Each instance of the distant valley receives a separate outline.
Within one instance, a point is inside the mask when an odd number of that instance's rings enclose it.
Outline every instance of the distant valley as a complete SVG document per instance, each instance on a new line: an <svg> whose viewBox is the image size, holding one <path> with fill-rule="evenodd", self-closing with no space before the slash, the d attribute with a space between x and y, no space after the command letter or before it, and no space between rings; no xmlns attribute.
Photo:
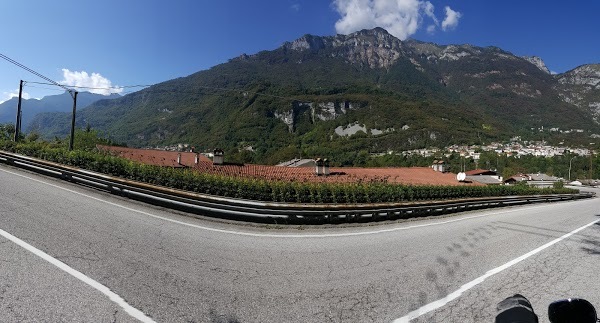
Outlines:
<svg viewBox="0 0 600 323"><path fill-rule="evenodd" d="M73 98L68 92L58 95L47 96L41 99L22 99L22 130L26 132L40 129L42 132L45 127L40 127L37 125L32 125L32 121L40 114L44 113L67 112L71 113L73 106ZM18 104L18 98L15 97L0 104L0 124L7 123L15 123ZM78 109L82 109L99 100L119 98L119 94L112 94L108 96L86 92L78 93L77 104Z"/></svg>

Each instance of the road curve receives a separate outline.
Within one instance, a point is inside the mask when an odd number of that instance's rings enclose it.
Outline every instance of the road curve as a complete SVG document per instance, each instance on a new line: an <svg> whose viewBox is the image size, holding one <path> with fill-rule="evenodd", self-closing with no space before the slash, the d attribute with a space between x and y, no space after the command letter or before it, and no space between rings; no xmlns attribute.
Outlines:
<svg viewBox="0 0 600 323"><path fill-rule="evenodd" d="M196 218L131 201L90 189L0 165L0 229L54 258L119 296L128 304L156 322L392 322L420 309L429 311L412 316L418 322L492 322L496 303L505 297L520 292L529 297L543 321L545 308L551 300L568 296L581 296L600 306L600 294L591 283L600 260L600 233L598 199L472 212L447 217L346 228L308 229L223 223ZM0 236L0 319L4 322L41 321L137 321L123 307L98 290L44 260L4 236ZM502 266L589 223L586 228L507 267ZM432 303L445 298L445 305L436 308ZM486 273L497 268L503 269L482 280ZM460 295L452 300L448 296L460 290ZM478 282L465 290L460 289L474 281Z"/></svg>

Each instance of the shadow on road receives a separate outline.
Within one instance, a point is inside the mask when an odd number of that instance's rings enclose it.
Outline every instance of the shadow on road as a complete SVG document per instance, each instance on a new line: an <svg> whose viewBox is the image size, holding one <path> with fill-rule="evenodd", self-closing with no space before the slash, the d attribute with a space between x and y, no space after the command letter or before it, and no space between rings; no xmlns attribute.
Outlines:
<svg viewBox="0 0 600 323"><path fill-rule="evenodd" d="M494 223L509 225L512 227L498 226L498 228L502 228L508 230L526 233L529 233L552 238L557 238L570 232L571 231L558 230L554 229L550 229L542 227L529 225L515 223L500 221ZM594 239L598 237L594 236L577 233L576 236L584 238ZM545 232L549 233L544 233L527 230L520 228L528 228ZM557 234L550 234L555 233Z"/></svg>
<svg viewBox="0 0 600 323"><path fill-rule="evenodd" d="M597 233L596 237L592 237L584 239L583 240L583 241L586 245L581 248L589 254L596 255L600 255L600 223L597 223L591 227L590 230Z"/></svg>
<svg viewBox="0 0 600 323"><path fill-rule="evenodd" d="M565 234L569 233L569 231L551 229L535 226L498 221L497 223L505 224L502 226L496 226L500 229L502 229L519 232L542 236L549 238L557 238ZM582 234L581 232L574 235L571 239L574 237L579 238L579 241L584 245L580 248L589 254L600 255L600 223L596 223L591 227L583 231L588 233ZM526 228L530 228L532 230L527 230ZM595 215L599 217L600 215Z"/></svg>
<svg viewBox="0 0 600 323"><path fill-rule="evenodd" d="M449 283L458 279L459 274L465 263L469 263L470 259L480 243L490 238L499 232L499 227L494 224L489 224L471 230L461 237L447 244L443 250L444 254L436 256L435 261L425 272L425 278L433 287L438 295L429 295L421 291L419 302L414 309L425 304L429 301L447 296L450 287Z"/></svg>

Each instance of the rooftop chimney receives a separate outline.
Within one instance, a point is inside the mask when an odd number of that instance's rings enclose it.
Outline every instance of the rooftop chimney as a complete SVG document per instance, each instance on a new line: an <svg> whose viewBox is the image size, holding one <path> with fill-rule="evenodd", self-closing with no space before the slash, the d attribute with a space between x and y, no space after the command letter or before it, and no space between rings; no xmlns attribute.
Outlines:
<svg viewBox="0 0 600 323"><path fill-rule="evenodd" d="M315 161L316 165L316 175L318 176L323 175L323 167L324 163L322 159L321 158L317 158Z"/></svg>
<svg viewBox="0 0 600 323"><path fill-rule="evenodd" d="M223 165L224 163L224 151L218 148L213 151L213 165Z"/></svg>

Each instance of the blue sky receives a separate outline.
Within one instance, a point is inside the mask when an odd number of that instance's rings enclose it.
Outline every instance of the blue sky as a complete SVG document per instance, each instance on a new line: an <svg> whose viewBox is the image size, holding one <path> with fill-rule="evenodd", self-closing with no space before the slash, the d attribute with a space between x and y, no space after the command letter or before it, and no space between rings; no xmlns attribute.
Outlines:
<svg viewBox="0 0 600 323"><path fill-rule="evenodd" d="M99 87L151 84L188 75L224 62L243 53L251 54L263 50L270 50L306 34L329 35L378 26L384 27L401 39L408 37L440 44L470 44L480 46L497 46L518 55L539 55L553 72L562 73L583 64L600 63L600 20L596 17L600 11L600 1L565 2L561 1L542 1L368 0L221 0L217 1L189 0L160 1L156 0L51 1L43 0L22 0L18 1L3 1L0 5L2 38L1 53L58 82ZM43 80L0 59L0 102L17 93L19 80L38 81ZM24 87L28 97L37 98L61 92L51 87L29 83Z"/></svg>

